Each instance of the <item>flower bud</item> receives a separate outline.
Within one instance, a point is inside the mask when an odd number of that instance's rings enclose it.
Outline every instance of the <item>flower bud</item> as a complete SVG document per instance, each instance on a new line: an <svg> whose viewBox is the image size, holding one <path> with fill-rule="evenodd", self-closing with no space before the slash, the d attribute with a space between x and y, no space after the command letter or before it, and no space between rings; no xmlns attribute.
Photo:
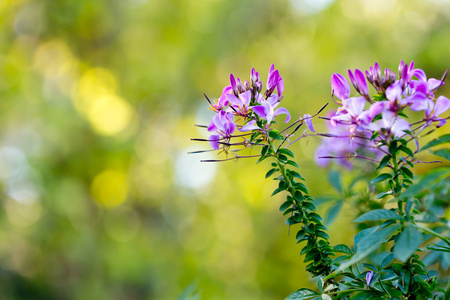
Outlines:
<svg viewBox="0 0 450 300"><path fill-rule="evenodd" d="M348 82L346 78L341 75L337 73L334 73L331 78L331 83L334 96L335 94L339 99L343 100L348 98L350 94L350 87Z"/></svg>

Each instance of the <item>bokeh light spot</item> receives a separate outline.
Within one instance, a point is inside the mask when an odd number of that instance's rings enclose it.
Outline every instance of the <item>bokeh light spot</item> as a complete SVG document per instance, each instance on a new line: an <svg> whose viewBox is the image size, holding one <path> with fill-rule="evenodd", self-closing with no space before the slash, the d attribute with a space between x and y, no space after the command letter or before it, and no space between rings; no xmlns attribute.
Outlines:
<svg viewBox="0 0 450 300"><path fill-rule="evenodd" d="M331 5L334 1L335 0L290 0L290 2L294 9L295 9L305 14L311 15L316 14L324 10Z"/></svg>
<svg viewBox="0 0 450 300"><path fill-rule="evenodd" d="M176 180L178 184L185 188L194 189L198 189L204 187L209 184L214 177L216 172L216 165L213 163L201 163L199 157L194 155L188 155L187 152L199 150L195 148L187 148L182 151L178 156L176 162ZM207 153L202 153L201 159L207 160L216 158L217 157Z"/></svg>
<svg viewBox="0 0 450 300"><path fill-rule="evenodd" d="M114 207L119 205L123 203L126 199L128 191L128 187L127 178L125 174L121 171L115 170L105 170L96 176L93 181L91 187L90 191L93 198L99 203L106 207Z"/></svg>
<svg viewBox="0 0 450 300"><path fill-rule="evenodd" d="M117 82L113 74L108 70L100 68L93 68L85 73L79 81L77 89L74 98L74 105L90 122L94 130L103 135L112 136L120 133L129 126L134 114L134 111L130 104L116 93Z"/></svg>

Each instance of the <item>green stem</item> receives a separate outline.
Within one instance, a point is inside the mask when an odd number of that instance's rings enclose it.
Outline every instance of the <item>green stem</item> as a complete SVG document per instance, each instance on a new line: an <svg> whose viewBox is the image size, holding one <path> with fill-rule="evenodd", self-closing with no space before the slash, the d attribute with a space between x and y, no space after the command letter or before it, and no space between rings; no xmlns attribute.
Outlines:
<svg viewBox="0 0 450 300"><path fill-rule="evenodd" d="M434 236L439 238L450 246L450 239L428 228L417 224L414 224L412 225L418 229L422 230Z"/></svg>

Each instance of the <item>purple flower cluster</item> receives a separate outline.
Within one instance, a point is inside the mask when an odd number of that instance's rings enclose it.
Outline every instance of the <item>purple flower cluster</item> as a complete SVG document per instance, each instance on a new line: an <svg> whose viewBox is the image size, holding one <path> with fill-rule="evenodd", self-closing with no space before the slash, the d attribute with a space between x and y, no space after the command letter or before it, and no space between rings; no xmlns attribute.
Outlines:
<svg viewBox="0 0 450 300"><path fill-rule="evenodd" d="M321 157L335 153L339 158L345 154L354 153L359 148L363 147L375 149L380 145L385 145L389 140L409 136L415 139L420 132L433 124L437 127L443 126L448 118L442 116L450 107L450 100L443 96L435 97L435 92L443 85L445 81L432 78L428 79L424 71L414 67L414 61L407 65L403 61L399 63L398 76L392 71L387 69L382 72L378 63L363 72L357 68L354 72L348 69L348 76L358 95L350 98L351 91L350 84L344 76L336 73L332 75L331 82L333 98L340 106L334 114L329 118L330 126L330 134L324 136L332 137L324 140L317 153ZM410 124L406 117L408 110L425 112L423 116L418 122ZM370 97L369 90L369 84L373 86L376 92L374 96ZM335 148L341 143L340 149ZM386 143L379 143L384 140ZM417 125L414 129L413 125ZM347 139L343 139L347 135Z"/></svg>
<svg viewBox="0 0 450 300"><path fill-rule="evenodd" d="M272 63L268 74L268 78L265 91L263 93L263 84L260 79L259 74L254 68L251 70L250 81L242 81L230 74L230 84L224 88L222 94L214 103L210 102L212 110L216 113L208 127L208 131L212 132L208 140L213 149L220 149L221 145L227 147L236 130L243 132L248 132L256 130L267 134L270 126L277 115L286 114L285 124L290 121L290 115L287 109L278 106L283 97L284 87L283 79ZM305 115L304 118L309 128L312 128L310 116Z"/></svg>

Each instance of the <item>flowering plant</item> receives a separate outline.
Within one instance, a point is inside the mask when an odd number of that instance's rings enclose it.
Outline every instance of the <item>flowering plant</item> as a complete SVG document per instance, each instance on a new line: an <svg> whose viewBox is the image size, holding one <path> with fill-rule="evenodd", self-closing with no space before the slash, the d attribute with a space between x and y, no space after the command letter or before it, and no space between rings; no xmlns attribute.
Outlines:
<svg viewBox="0 0 450 300"><path fill-rule="evenodd" d="M443 116L450 108L450 99L434 95L444 83L446 72L442 79L427 79L424 71L415 67L413 62L408 65L401 61L397 75L389 69L382 71L377 63L366 72L348 70L348 76L357 93L357 97L350 97L351 91L350 84L344 76L334 73L331 78L332 98L340 106L327 118L329 133L315 133L312 121L326 105L315 115L304 114L280 131L275 116L286 114L285 124L292 118L287 110L278 106L283 98L284 84L278 70L271 66L265 90L257 72L252 68L250 80L243 83L230 74L230 85L224 88L221 96L214 102L208 100L215 115L207 128L211 133L209 139L195 139L209 142L212 148L233 157L208 161L220 161L258 156L258 162L268 158L272 159L271 168L266 175L266 179L277 174L278 188L271 194L286 193L286 200L280 205L280 211L287 216L287 225L298 225L296 241L303 244L301 252L307 265L306 270L318 279L318 291L302 288L290 295L287 299L448 299L450 295L450 283L445 288L445 271L450 265L450 222L443 216L448 207L450 170L446 168L433 170L416 181L412 170L417 163L425 163L419 159L419 152L450 142L450 135L444 135L421 147L419 139L446 124L448 117ZM339 173L331 172L332 185L342 194L337 205L342 205L342 198L364 198L374 205L364 206L358 201L359 216L355 221L362 229L355 237L354 248L343 244L332 246L321 216L316 208L316 204L297 169L294 153L286 148L299 139L312 134L325 137L316 152L319 165L327 165L330 159L336 159L338 164L351 168L350 158L361 158L369 162L371 179L365 180L360 176L350 184L346 193ZM260 154L248 156L239 156L237 151L248 147L261 147ZM366 190L363 196L351 190L357 180L363 180ZM450 160L450 149L440 149L433 153ZM304 123L311 133L306 130L295 138L299 129ZM369 84L376 92L370 96ZM418 118L416 111L423 114Z"/></svg>

